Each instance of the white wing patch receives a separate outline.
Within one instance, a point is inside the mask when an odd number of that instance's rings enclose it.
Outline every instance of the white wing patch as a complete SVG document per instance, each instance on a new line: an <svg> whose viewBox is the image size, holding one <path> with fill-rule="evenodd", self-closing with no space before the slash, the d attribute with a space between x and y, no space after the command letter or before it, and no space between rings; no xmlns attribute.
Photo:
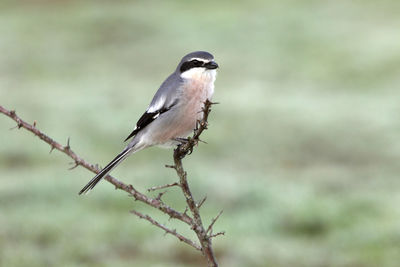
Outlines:
<svg viewBox="0 0 400 267"><path fill-rule="evenodd" d="M165 97L160 97L153 105L149 106L147 110L145 110L149 113L157 112L158 110L162 109L165 103L166 99Z"/></svg>

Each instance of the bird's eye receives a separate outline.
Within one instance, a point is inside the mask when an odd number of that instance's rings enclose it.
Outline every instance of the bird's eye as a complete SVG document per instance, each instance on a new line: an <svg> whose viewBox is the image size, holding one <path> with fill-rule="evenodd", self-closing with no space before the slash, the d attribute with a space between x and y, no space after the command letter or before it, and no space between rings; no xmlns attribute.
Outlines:
<svg viewBox="0 0 400 267"><path fill-rule="evenodd" d="M191 61L194 66L199 67L203 65L203 62L202 62L198 60L193 60Z"/></svg>
<svg viewBox="0 0 400 267"><path fill-rule="evenodd" d="M202 67L204 66L204 62L199 60L193 59L194 60L187 61L182 64L180 68L180 72L182 73L190 69L198 67Z"/></svg>

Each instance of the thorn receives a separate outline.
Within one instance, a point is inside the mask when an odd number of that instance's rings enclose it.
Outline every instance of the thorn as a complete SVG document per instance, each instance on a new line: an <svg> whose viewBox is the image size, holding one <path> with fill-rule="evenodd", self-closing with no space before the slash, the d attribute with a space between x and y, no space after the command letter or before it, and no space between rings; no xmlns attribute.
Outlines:
<svg viewBox="0 0 400 267"><path fill-rule="evenodd" d="M210 232L211 235L212 229L212 228L215 223L223 212L223 210L221 210L218 215L214 218L209 226L206 231L206 234Z"/></svg>
<svg viewBox="0 0 400 267"><path fill-rule="evenodd" d="M209 144L207 142L202 140L198 138L197 140L200 142L204 143L205 144Z"/></svg>
<svg viewBox="0 0 400 267"><path fill-rule="evenodd" d="M70 150L70 137L68 137L67 141L67 145L63 148L66 150Z"/></svg>
<svg viewBox="0 0 400 267"><path fill-rule="evenodd" d="M159 189L163 189L175 186L179 186L180 188L180 184L176 182L173 183L160 186L155 186L148 189L146 190L149 192L154 191Z"/></svg>
<svg viewBox="0 0 400 267"><path fill-rule="evenodd" d="M138 199L135 195L131 194L128 194L128 197L130 197L134 198L134 201L137 201ZM119 189L116 185L116 190ZM122 188L121 187L121 189L122 189Z"/></svg>
<svg viewBox="0 0 400 267"><path fill-rule="evenodd" d="M197 205L198 209L199 208L203 205L207 198L207 196L205 196Z"/></svg>
<svg viewBox="0 0 400 267"><path fill-rule="evenodd" d="M166 193L168 192L166 191L162 192L161 191L155 199L161 202L162 202L161 197Z"/></svg>
<svg viewBox="0 0 400 267"><path fill-rule="evenodd" d="M72 170L79 166L79 163L77 162L74 163L76 164L72 167L67 170Z"/></svg>
<svg viewBox="0 0 400 267"><path fill-rule="evenodd" d="M186 215L187 217L188 206L186 206L184 211L183 214L184 215Z"/></svg>
<svg viewBox="0 0 400 267"><path fill-rule="evenodd" d="M220 231L222 232L219 232L215 234L209 235L209 238L213 238L218 236L221 235L225 235L225 231Z"/></svg>
<svg viewBox="0 0 400 267"><path fill-rule="evenodd" d="M169 168L176 169L176 166L174 165L165 165L166 168Z"/></svg>
<svg viewBox="0 0 400 267"><path fill-rule="evenodd" d="M36 119L35 121L34 119L33 126L34 127L36 127L37 123Z"/></svg>
<svg viewBox="0 0 400 267"><path fill-rule="evenodd" d="M51 149L50 149L49 153L50 155L55 148L55 146L51 145Z"/></svg>

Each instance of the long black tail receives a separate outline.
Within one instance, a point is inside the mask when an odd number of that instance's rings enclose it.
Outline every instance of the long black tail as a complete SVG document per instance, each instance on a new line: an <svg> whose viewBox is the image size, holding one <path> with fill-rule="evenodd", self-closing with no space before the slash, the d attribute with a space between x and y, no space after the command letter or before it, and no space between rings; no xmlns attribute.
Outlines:
<svg viewBox="0 0 400 267"><path fill-rule="evenodd" d="M94 188L99 181L105 176L114 168L122 162L130 153L133 148L131 147L127 147L119 154L97 174L94 178L90 180L88 184L83 187L79 194L80 196L82 193L86 193Z"/></svg>

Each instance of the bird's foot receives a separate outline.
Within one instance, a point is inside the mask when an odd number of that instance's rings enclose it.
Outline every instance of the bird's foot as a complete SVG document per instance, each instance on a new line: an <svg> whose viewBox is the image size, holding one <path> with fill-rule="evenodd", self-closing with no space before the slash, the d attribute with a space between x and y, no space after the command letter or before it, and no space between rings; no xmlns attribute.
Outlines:
<svg viewBox="0 0 400 267"><path fill-rule="evenodd" d="M181 138L177 137L179 138L175 138L172 140L179 142L181 144L185 144L189 142L189 138Z"/></svg>
<svg viewBox="0 0 400 267"><path fill-rule="evenodd" d="M175 138L172 140L179 142L178 147L182 147L183 146L188 145L188 143L190 143L192 139L190 137L186 138L181 138L177 137L179 138ZM187 152L184 154L186 154L190 155L193 151L193 146L191 145L189 145L187 149L186 147Z"/></svg>

